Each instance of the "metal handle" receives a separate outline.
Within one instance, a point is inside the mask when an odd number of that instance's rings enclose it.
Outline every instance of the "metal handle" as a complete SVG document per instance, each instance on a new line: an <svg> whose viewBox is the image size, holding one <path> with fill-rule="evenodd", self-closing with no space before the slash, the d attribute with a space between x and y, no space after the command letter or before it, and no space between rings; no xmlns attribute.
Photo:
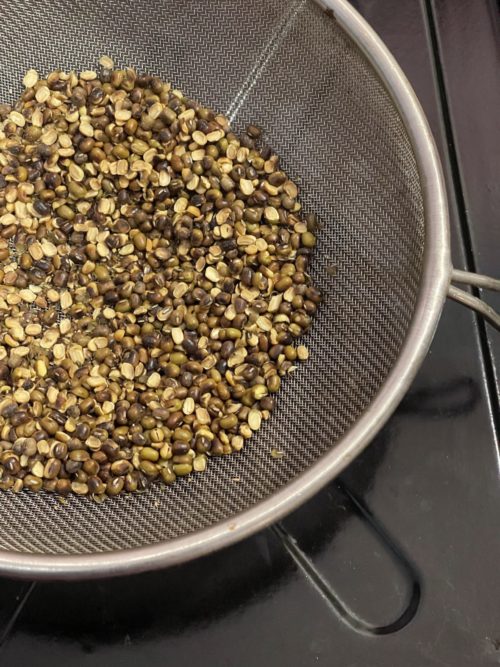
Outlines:
<svg viewBox="0 0 500 667"><path fill-rule="evenodd" d="M454 300L474 310L480 314L494 327L500 331L500 315L494 309L479 298L472 295L453 285L449 285L448 296ZM455 282L500 292L500 280L483 275L460 270L452 269L451 278L451 282Z"/></svg>

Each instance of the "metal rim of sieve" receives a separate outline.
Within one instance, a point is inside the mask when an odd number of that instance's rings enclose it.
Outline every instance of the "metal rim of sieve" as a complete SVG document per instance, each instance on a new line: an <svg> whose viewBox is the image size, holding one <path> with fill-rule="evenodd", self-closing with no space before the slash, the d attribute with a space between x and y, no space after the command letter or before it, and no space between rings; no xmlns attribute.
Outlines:
<svg viewBox="0 0 500 667"><path fill-rule="evenodd" d="M332 13L338 23L362 51L387 89L403 120L414 151L421 183L426 224L425 243L421 284L413 318L397 361L373 401L357 421L328 453L292 481L249 509L208 528L153 545L127 550L81 555L30 554L0 550L0 573L12 576L53 579L97 578L157 569L191 560L227 546L260 530L291 512L317 492L343 470L369 443L391 415L408 389L430 346L447 294L452 274L450 255L447 203L441 167L434 141L424 114L413 90L393 57L375 32L346 0L315 0L323 9Z"/></svg>

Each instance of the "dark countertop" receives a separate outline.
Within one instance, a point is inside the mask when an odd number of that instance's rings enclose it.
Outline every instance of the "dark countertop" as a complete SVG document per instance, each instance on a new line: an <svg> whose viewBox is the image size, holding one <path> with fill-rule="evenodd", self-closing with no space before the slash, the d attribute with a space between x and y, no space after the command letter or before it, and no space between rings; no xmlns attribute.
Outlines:
<svg viewBox="0 0 500 667"><path fill-rule="evenodd" d="M429 666L478 667L500 664L500 533L497 528L500 489L498 471L500 337L457 304L449 303L445 308L435 340L410 392L385 428L360 458L335 482L281 524L221 553L162 572L106 581L67 584L0 581L0 664L40 666L59 665L182 665L212 667L340 665L344 667ZM358 0L353 3L374 27L397 58L414 87L428 117L440 151L447 180L455 266L500 276L500 169L500 101L499 6L492 0ZM488 296L490 302L500 309L500 295Z"/></svg>

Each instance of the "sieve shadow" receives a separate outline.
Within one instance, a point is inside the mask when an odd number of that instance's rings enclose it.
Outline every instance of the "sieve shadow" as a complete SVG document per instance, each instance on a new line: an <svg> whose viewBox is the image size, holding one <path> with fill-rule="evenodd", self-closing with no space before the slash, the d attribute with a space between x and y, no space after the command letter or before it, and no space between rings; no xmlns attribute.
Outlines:
<svg viewBox="0 0 500 667"><path fill-rule="evenodd" d="M443 418L457 417L473 411L480 398L480 387L471 377L461 377L442 382L434 386L416 390L407 394L399 406L398 411L406 415L423 416L434 418Z"/></svg>
<svg viewBox="0 0 500 667"><path fill-rule="evenodd" d="M58 582L37 584L16 623L16 631L53 641L77 643L84 652L92 653L103 645L144 642L182 633L187 636L223 618L240 613L243 608L276 594L293 579L304 575L286 547L283 535L290 536L296 542L314 570L317 555L331 548L336 535L359 514L355 498L362 498L370 488L391 441L391 421L340 478L329 485L283 522L284 529L267 529L243 542L193 562L163 571L93 582ZM462 377L455 380L416 389L408 394L396 414L437 418L447 418L471 411L479 399L479 388L470 378ZM9 581L1 584L8 587Z"/></svg>
<svg viewBox="0 0 500 667"><path fill-rule="evenodd" d="M399 417L442 419L455 418L473 411L481 397L479 385L471 378L464 376L431 385L416 387L407 394L400 404L394 416L363 452L339 477L340 482L359 498L363 498L371 488L378 469L392 440L393 421ZM288 525L293 521L293 532L308 553L314 554L326 548L347 518L345 514L345 499L334 481L284 521ZM306 514L316 519L307 521Z"/></svg>

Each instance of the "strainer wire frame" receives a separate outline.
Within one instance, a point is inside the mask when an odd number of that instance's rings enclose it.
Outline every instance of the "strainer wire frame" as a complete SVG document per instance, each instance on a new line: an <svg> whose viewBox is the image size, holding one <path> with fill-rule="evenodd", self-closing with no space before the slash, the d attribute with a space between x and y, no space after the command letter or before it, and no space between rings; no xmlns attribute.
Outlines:
<svg viewBox="0 0 500 667"><path fill-rule="evenodd" d="M126 550L82 555L30 554L0 550L0 572L8 576L59 579L95 578L157 569L188 561L230 545L270 525L295 509L316 493L351 463L369 443L394 411L411 384L430 346L449 288L451 276L448 212L443 175L435 144L423 112L413 90L393 57L378 36L346 0L314 0L331 15L360 49L377 73L396 106L405 125L414 153L421 183L425 222L425 244L420 288L411 324L397 360L381 388L369 406L343 437L318 461L286 485L249 509L209 527L190 534L152 545Z"/></svg>

